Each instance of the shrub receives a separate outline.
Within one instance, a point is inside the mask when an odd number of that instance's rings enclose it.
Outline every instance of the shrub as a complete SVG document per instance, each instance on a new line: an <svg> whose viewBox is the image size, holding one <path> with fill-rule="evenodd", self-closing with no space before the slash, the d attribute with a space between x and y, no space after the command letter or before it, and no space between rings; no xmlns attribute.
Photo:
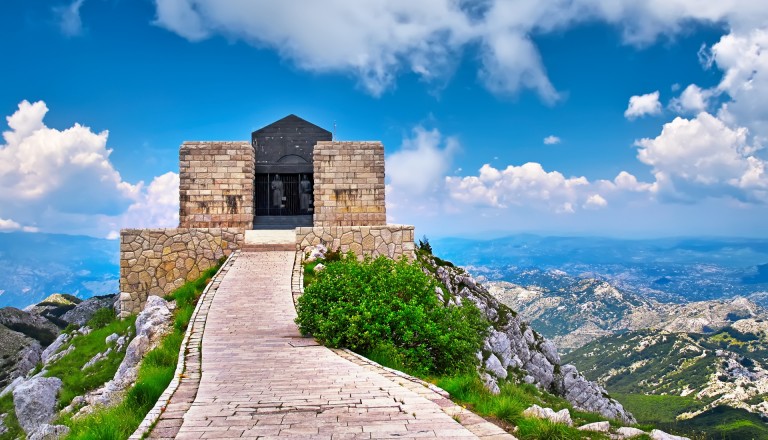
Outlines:
<svg viewBox="0 0 768 440"><path fill-rule="evenodd" d="M333 347L345 347L361 353L382 350L415 373L446 373L471 370L477 361L474 355L480 348L488 325L476 307L466 302L460 307L445 307L439 304L435 293L436 281L424 273L418 264L403 259L395 261L382 257L360 261L352 254L347 254L340 261L330 262L299 299L297 324L304 334L311 334L324 344Z"/></svg>
<svg viewBox="0 0 768 440"><path fill-rule="evenodd" d="M105 307L97 310L90 319L86 325L90 327L95 330L105 327L109 324L117 319L115 311L110 307Z"/></svg>

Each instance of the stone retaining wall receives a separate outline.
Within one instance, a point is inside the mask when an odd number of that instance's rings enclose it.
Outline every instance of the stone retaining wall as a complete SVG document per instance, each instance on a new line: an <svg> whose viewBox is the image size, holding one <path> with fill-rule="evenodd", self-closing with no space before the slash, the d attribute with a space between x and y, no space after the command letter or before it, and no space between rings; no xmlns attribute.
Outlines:
<svg viewBox="0 0 768 440"><path fill-rule="evenodd" d="M237 142L184 142L180 149L179 158L180 186L180 227L217 228L252 228L254 211L254 151L248 141Z"/></svg>
<svg viewBox="0 0 768 440"><path fill-rule="evenodd" d="M379 142L354 142L320 141L314 147L314 204L315 208L313 225L326 227L351 226L386 225L384 146Z"/></svg>
<svg viewBox="0 0 768 440"><path fill-rule="evenodd" d="M415 248L414 241L414 226L408 225L381 225L379 226L347 226L325 227L301 227L296 229L296 237L297 251L303 251L308 247L322 243L331 250L339 249L343 252L351 251L362 258L365 254L374 257L382 255L393 259L397 259L404 255L412 259Z"/></svg>
<svg viewBox="0 0 768 440"><path fill-rule="evenodd" d="M216 264L219 259L240 248L244 241L244 230L236 228L175 228L171 229L127 229L121 231L120 259L120 311L119 316L123 318L141 311L149 294L162 296L171 292L188 281L198 278L202 272Z"/></svg>

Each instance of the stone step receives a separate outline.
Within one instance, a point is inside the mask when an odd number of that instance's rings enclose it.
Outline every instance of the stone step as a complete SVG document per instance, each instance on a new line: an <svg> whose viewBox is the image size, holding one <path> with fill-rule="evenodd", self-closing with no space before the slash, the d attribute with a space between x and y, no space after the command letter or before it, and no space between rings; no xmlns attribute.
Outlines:
<svg viewBox="0 0 768 440"><path fill-rule="evenodd" d="M295 251L296 247L295 243L245 243L241 248L241 252L259 252L282 251Z"/></svg>
<svg viewBox="0 0 768 440"><path fill-rule="evenodd" d="M245 231L245 239L244 241L245 245L261 245L288 244L293 245L295 249L296 235L295 229L289 229L287 230L249 230Z"/></svg>

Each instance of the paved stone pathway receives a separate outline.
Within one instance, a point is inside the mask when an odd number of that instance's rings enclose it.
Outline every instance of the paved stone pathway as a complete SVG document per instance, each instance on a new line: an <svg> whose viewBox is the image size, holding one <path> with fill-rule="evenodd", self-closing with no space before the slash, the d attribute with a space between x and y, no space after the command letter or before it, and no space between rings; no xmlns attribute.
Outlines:
<svg viewBox="0 0 768 440"><path fill-rule="evenodd" d="M202 375L194 401L186 412L176 438L344 439L414 438L467 439L479 438L440 409L436 403L359 363L352 362L317 344L310 338L302 338L294 322L296 316L291 293L291 276L295 253L290 251L243 252L222 280L207 316L202 345ZM481 438L501 438L490 434Z"/></svg>

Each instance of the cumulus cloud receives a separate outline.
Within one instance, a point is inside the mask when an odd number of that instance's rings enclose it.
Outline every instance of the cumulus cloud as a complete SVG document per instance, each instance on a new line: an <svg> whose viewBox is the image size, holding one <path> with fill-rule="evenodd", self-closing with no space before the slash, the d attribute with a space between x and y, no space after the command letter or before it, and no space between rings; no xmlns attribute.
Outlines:
<svg viewBox="0 0 768 440"><path fill-rule="evenodd" d="M524 89L535 90L545 102L557 102L559 94L549 79L538 49L530 36L560 31L584 22L599 21L618 26L627 44L648 45L662 35L672 36L686 30L691 22L726 23L732 29L745 29L764 24L768 13L760 3L750 0L673 0L662 2L638 2L634 0L526 0L511 2L503 0L465 1L441 0L410 1L402 0L372 0L364 2L299 0L288 2L247 2L240 0L155 0L156 24L192 41L199 41L216 35L244 41L254 46L272 48L304 70L319 72L340 72L353 75L368 92L377 96L392 87L399 72L412 71L428 80L449 78L464 49L478 46L481 51L479 76L483 84L494 93L505 95Z"/></svg>
<svg viewBox="0 0 768 440"><path fill-rule="evenodd" d="M109 159L111 152L107 147L108 131L97 133L77 123L63 130L47 127L43 120L49 109L43 101L33 103L22 101L15 112L6 118L9 129L3 132L4 144L0 144L0 218L13 217L13 223L6 223L5 230L17 223L15 228L33 232L39 230L50 232L74 232L102 236L107 234L105 228L118 229L128 220L169 224L168 218L178 214L178 200L175 208L159 195L164 190L173 191L173 177L167 175L158 177L147 188L142 181L135 184L124 181ZM176 177L176 193L166 196L178 198L178 177Z"/></svg>
<svg viewBox="0 0 768 440"><path fill-rule="evenodd" d="M413 131L413 136L404 140L400 150L388 156L386 160L387 175L393 188L404 190L413 195L421 195L440 188L443 178L450 169L454 154L459 150L458 140L452 137L444 138L437 129L428 130L418 125Z"/></svg>
<svg viewBox="0 0 768 440"><path fill-rule="evenodd" d="M546 145L553 145L561 143L561 138L558 137L553 135L549 135L551 136L548 136L543 139L543 143Z"/></svg>
<svg viewBox="0 0 768 440"><path fill-rule="evenodd" d="M62 7L54 7L54 13L58 16L60 29L63 34L69 36L76 36L81 34L83 30L81 17L80 14L80 10L85 0L74 0L70 5Z"/></svg>
<svg viewBox="0 0 768 440"><path fill-rule="evenodd" d="M651 93L643 95L638 95L630 97L628 107L624 112L624 116L629 119L633 119L647 115L655 115L661 113L661 104L659 101L659 90Z"/></svg>
<svg viewBox="0 0 768 440"><path fill-rule="evenodd" d="M23 227L20 224L10 219L6 219L0 218L0 231L6 232L8 231L12 231L19 230Z"/></svg>
<svg viewBox="0 0 768 440"><path fill-rule="evenodd" d="M691 84L681 93L679 97L671 99L670 107L677 112L683 114L691 113L694 114L708 110L710 100L715 94L712 90L702 89L695 84Z"/></svg>
<svg viewBox="0 0 768 440"><path fill-rule="evenodd" d="M727 196L747 202L768 203L768 176L765 171L767 163L755 155L757 148L749 144L748 130L744 127L730 127L710 113L702 112L692 119L678 117L664 126L660 135L652 139L648 138L637 140L638 159L652 168L659 194L679 201L693 201L708 197L718 197Z"/></svg>
<svg viewBox="0 0 768 440"><path fill-rule="evenodd" d="M584 177L567 177L556 171L547 172L539 163L530 162L519 166L510 165L501 171L488 164L482 166L477 176L468 176L464 177L452 176L446 177L446 186L452 199L463 203L503 208L514 206L526 206L543 208L562 213L570 213L575 211L575 207L586 204L592 196L592 206L598 199L588 192L591 188L590 182Z"/></svg>

